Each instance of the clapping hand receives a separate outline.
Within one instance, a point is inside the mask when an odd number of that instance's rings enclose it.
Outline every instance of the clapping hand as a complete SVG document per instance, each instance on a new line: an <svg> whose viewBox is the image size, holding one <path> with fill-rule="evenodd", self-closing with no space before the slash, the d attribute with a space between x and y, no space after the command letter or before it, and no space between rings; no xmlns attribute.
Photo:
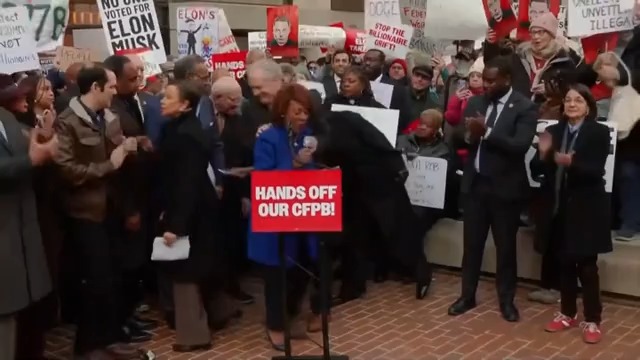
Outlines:
<svg viewBox="0 0 640 360"><path fill-rule="evenodd" d="M484 115L477 113L477 116L469 117L465 118L466 123L466 127L470 134L472 138L476 140L482 138L486 134L487 128Z"/></svg>
<svg viewBox="0 0 640 360"><path fill-rule="evenodd" d="M556 164L567 167L571 166L572 162L573 152L572 152L568 154L564 153L556 153L554 157Z"/></svg>
<svg viewBox="0 0 640 360"><path fill-rule="evenodd" d="M552 137L550 133L546 132L544 132L539 136L538 149L541 157L545 157L547 153L551 150L552 146Z"/></svg>

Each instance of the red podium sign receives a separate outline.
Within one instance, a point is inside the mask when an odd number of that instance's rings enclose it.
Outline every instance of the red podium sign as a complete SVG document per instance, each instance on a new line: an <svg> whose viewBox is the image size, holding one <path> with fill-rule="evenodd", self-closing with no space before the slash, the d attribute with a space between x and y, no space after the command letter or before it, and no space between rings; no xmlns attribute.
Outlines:
<svg viewBox="0 0 640 360"><path fill-rule="evenodd" d="M341 171L337 170L307 170L285 171L255 171L251 173L251 216L251 224L253 232L337 232L342 231L342 204Z"/></svg>

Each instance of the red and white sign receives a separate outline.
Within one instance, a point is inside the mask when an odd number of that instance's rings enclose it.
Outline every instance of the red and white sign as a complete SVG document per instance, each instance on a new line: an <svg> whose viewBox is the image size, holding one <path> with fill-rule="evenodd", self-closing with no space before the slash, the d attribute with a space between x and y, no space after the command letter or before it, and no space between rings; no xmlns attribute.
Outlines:
<svg viewBox="0 0 640 360"><path fill-rule="evenodd" d="M342 231L342 200L341 171L337 169L327 170L267 171L254 171L251 175L252 188L251 201L251 224L253 232L337 232Z"/></svg>
<svg viewBox="0 0 640 360"><path fill-rule="evenodd" d="M229 70L234 76L237 81L244 76L246 69L246 65L245 63L247 51L240 51L242 52L237 52L218 54L213 54L211 58L214 71L215 70L221 68L225 68Z"/></svg>

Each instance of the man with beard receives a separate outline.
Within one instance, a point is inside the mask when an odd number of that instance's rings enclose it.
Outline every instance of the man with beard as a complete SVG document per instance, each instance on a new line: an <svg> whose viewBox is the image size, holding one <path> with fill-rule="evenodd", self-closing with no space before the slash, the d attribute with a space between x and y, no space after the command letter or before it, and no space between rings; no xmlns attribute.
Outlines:
<svg viewBox="0 0 640 360"><path fill-rule="evenodd" d="M519 320L519 314L514 302L517 280L516 237L518 231L520 211L528 192L529 186L524 163L524 158L535 135L538 116L537 108L530 100L512 88L510 58L498 57L486 64L483 73L485 93L471 98L463 115L466 120L467 133L466 137L470 145L469 159L465 165L461 190L466 196L464 211L464 252L462 262L462 296L447 310L450 316L462 315L476 306L476 294L487 235L490 227L496 248L497 263L496 280L501 314L506 321L515 322Z"/></svg>
<svg viewBox="0 0 640 360"><path fill-rule="evenodd" d="M130 342L143 342L151 339L151 334L146 331L155 327L155 322L134 317L135 309L142 297L140 283L144 276L144 269L149 260L149 239L148 228L151 181L151 153L153 149L150 139L146 136L142 106L137 94L140 88L141 82L139 66L126 56L114 55L105 59L104 66L116 75L117 95L113 98L110 109L119 119L124 137L137 139L138 149L137 154L126 159L118 176L119 195L118 202L118 215L113 225L115 230L120 232L118 248L122 273L121 306L118 320L123 325L124 340Z"/></svg>
<svg viewBox="0 0 640 360"><path fill-rule="evenodd" d="M376 49L371 49L365 53L363 61L364 70L372 83L381 83L395 86L394 87L389 108L399 110L398 132L401 132L413 119L410 118L409 106L406 101L405 91L404 86L399 84L388 76L389 75L383 73L386 58L383 51Z"/></svg>

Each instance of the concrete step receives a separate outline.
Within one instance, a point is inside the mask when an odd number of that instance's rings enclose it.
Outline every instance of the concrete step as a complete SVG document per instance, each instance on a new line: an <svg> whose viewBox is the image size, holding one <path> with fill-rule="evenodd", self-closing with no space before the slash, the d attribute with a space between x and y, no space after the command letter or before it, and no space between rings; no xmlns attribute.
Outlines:
<svg viewBox="0 0 640 360"><path fill-rule="evenodd" d="M600 256L599 261L601 289L608 292L625 295L640 297L640 241L630 242L624 242L614 241L614 252ZM441 219L425 237L425 250L429 261L435 264L451 267L460 268L463 251L463 222L451 219ZM521 228L518 234L517 242L518 266L518 274L519 278L539 280L541 256L533 250L534 228ZM494 244L490 231L489 233L483 257L482 270L489 273L495 273L496 261Z"/></svg>

